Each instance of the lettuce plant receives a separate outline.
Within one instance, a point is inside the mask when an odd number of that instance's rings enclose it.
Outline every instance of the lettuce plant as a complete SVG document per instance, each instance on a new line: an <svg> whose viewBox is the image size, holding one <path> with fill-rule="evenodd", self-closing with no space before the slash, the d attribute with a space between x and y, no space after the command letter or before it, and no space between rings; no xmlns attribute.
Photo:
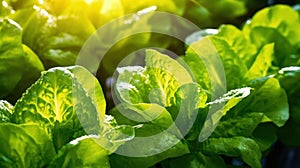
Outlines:
<svg viewBox="0 0 300 168"><path fill-rule="evenodd" d="M0 58L1 62L0 79L0 98L3 98L9 95L9 99L12 101L16 100L26 88L30 86L34 81L38 79L40 72L44 70L44 66L43 65L36 54L27 46L22 43L22 36L21 27L14 21L10 19L6 19L0 18L0 33L1 37L0 44Z"/></svg>

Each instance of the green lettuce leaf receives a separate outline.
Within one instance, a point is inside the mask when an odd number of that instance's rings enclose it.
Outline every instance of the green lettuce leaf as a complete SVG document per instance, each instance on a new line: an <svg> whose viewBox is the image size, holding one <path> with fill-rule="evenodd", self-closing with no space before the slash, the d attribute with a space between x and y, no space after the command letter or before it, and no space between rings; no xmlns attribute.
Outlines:
<svg viewBox="0 0 300 168"><path fill-rule="evenodd" d="M208 0L197 0L193 1L188 1L187 6L188 11L186 9L185 17L192 21L202 28L211 27L217 27L222 24L225 23L234 23L239 24L238 18L246 14L247 12L246 1L244 0L239 1L233 0L225 0L221 1L213 0L214 1Z"/></svg>
<svg viewBox="0 0 300 168"><path fill-rule="evenodd" d="M248 72L246 73L245 78L250 81L255 79L258 78L267 76L267 73L272 63L274 51L274 44L266 44L261 50L257 56L254 62Z"/></svg>
<svg viewBox="0 0 300 168"><path fill-rule="evenodd" d="M189 83L191 84L186 84L182 86L177 90L175 94L176 104L173 106L167 108L167 109L170 113L175 123L182 134L186 135L186 133L192 134L196 133L195 130L191 129L192 128L194 124L198 126L199 126L196 120L199 115L201 115L198 111L199 108L203 108L206 106L207 96L205 93L201 92L199 87L198 85L194 83Z"/></svg>
<svg viewBox="0 0 300 168"><path fill-rule="evenodd" d="M126 111L126 113L121 113L126 115L129 120L121 120L126 124L138 124L139 122L156 121L154 119L161 115L165 114L165 118L167 115L169 119L163 122L169 121L169 124L160 124L167 129L174 120L174 122L180 131L184 135L188 133L192 127L198 114L198 110L199 106L202 107L206 106L206 94L199 94L199 89L198 85L194 83L189 83L191 84L186 84L182 86L175 92L175 96L176 104L170 107L167 107L166 110L156 104L151 104L153 105L142 103L134 104L130 106L124 104L116 107L122 111ZM130 109L135 110L136 114L131 112L130 113ZM134 121L140 121L138 122L132 122Z"/></svg>
<svg viewBox="0 0 300 168"><path fill-rule="evenodd" d="M283 88L281 88L279 81L275 78L270 78L260 87L257 88L249 98L250 99L246 100L248 103L246 109L242 110L245 112L246 111L264 113L265 117L264 116L263 122L272 122L279 127L283 126L288 119L289 117L289 106L287 96Z"/></svg>
<svg viewBox="0 0 300 168"><path fill-rule="evenodd" d="M51 163L50 168L54 168L58 167L65 168L70 168L77 167L75 168L86 167L97 167L110 168L109 160L108 156L109 152L99 144L99 137L94 135L90 135L92 136L87 136L78 138L72 141L66 145L60 150L59 150L58 154L55 158Z"/></svg>
<svg viewBox="0 0 300 168"><path fill-rule="evenodd" d="M260 149L256 142L253 140L249 138L239 137L234 137L232 138L211 138L204 142L203 145L203 152L209 154L213 154L224 155L232 157L239 157L247 164L251 167L254 168L260 168L262 167L261 160L262 155L261 154Z"/></svg>
<svg viewBox="0 0 300 168"><path fill-rule="evenodd" d="M299 91L300 89L298 85L297 84L300 80L300 67L286 67L281 69L280 69L276 75L276 77L280 82L281 85L284 89L289 97L296 95L297 95L297 91ZM293 99L289 99L289 101L293 101Z"/></svg>
<svg viewBox="0 0 300 168"><path fill-rule="evenodd" d="M135 132L134 127L133 127L130 125L119 125L113 116L107 114L104 123L104 129L100 134L98 140L99 138L98 144L99 144L109 152L109 154L111 154L116 151L119 147L128 141L131 141L135 136Z"/></svg>
<svg viewBox="0 0 300 168"><path fill-rule="evenodd" d="M118 149L117 154L110 155L110 160L112 167L137 167L135 168L142 167L149 167L154 165L168 158L172 158L181 156L185 154L189 153L188 145L182 142L176 137L170 133L166 133L154 139L152 138L145 144L141 141L139 142L134 140L127 142L126 147L122 146ZM136 136L144 136L147 138L148 134L157 134L161 128L151 125L146 124L141 128L136 130ZM130 153L135 152L135 154L142 153L148 153L150 156L138 157L130 157L123 154L127 152ZM157 151L156 150L160 151L165 148L171 146L173 146L168 149L155 155L150 154ZM119 155L120 150L122 150L122 155ZM137 148L137 146L140 147L142 148ZM142 151L143 152L139 152L139 150Z"/></svg>
<svg viewBox="0 0 300 168"><path fill-rule="evenodd" d="M39 80L28 89L18 101L14 107L12 120L16 123L34 123L47 128L53 139L56 149L58 149L63 145L73 139L87 133L99 134L101 130L101 124L103 124L105 109L105 102L102 100L103 96L99 83L96 84L94 77L86 70L84 68L75 66L76 67L70 67L62 68L60 67L51 69L43 73Z"/></svg>
<svg viewBox="0 0 300 168"><path fill-rule="evenodd" d="M295 52L295 48L291 45L287 38L280 34L276 28L264 27L255 27L251 29L250 38L253 44L254 44L258 47L257 48L261 50L265 45L272 43L274 43L274 62L273 64L277 66L284 67L286 62L290 56L292 54Z"/></svg>
<svg viewBox="0 0 300 168"><path fill-rule="evenodd" d="M1 89L0 97L4 97L11 102L15 102L27 88L37 80L41 72L45 69L43 65L36 54L28 47L26 45L22 44L22 40L21 29L18 24L11 20L3 20L3 26L1 26L1 30L4 34L2 39L3 41L1 49L2 49L1 55L0 59L5 59L1 62L5 63L5 65L3 64L0 74L6 75L0 78L4 82L1 82Z"/></svg>
<svg viewBox="0 0 300 168"><path fill-rule="evenodd" d="M18 83L13 91L8 95L6 99L12 102L16 102L17 99L20 98L22 93L40 77L42 71L44 71L44 67L42 63L39 59L38 57L30 48L23 44L23 48L25 60L24 64L23 74L21 79Z"/></svg>
<svg viewBox="0 0 300 168"><path fill-rule="evenodd" d="M210 11L214 12L215 15L224 19L225 18L231 18L244 15L247 11L246 6L246 4L244 0L238 1L227 0L221 1L213 0L215 1L201 0L197 0L197 2L198 2L204 6ZM226 13L226 16L223 14Z"/></svg>
<svg viewBox="0 0 300 168"><path fill-rule="evenodd" d="M74 76L87 93L87 94L92 100L93 104L94 104L99 116L100 123L103 123L106 117L105 115L106 109L106 103L104 95L100 84L96 78L86 69L80 66L73 66L68 68L66 68L74 74Z"/></svg>
<svg viewBox="0 0 300 168"><path fill-rule="evenodd" d="M226 76L227 86L229 90L238 88L242 85L243 81L243 77L246 73L248 69L246 65L242 60L242 59L239 55L230 44L227 40L224 40L224 39L217 36L211 36L210 39L213 44L215 47L223 63L224 68Z"/></svg>
<svg viewBox="0 0 300 168"><path fill-rule="evenodd" d="M276 5L266 8L263 9L256 13L251 20L251 22L247 22L249 23L251 28L257 27L261 27L274 28L289 41L290 44L294 46L298 46L300 41L297 37L300 35L300 26L299 17L298 13L289 6L279 4L281 5Z"/></svg>
<svg viewBox="0 0 300 168"><path fill-rule="evenodd" d="M44 64L47 68L59 65L62 66L74 65L76 61L77 56L81 48L85 42L93 32L96 32L94 27L88 18L88 16L84 15L80 9L70 9L65 11L59 16L55 16L46 11L44 8L36 6L28 21L26 23L23 28L23 40L26 45L33 49L34 52L36 52ZM75 28L70 28L71 27L77 27Z"/></svg>
<svg viewBox="0 0 300 168"><path fill-rule="evenodd" d="M120 113L119 115L116 110L110 111L113 113L112 114L116 115L116 119L117 119L118 123L126 124L130 124L128 123L123 123L121 117L125 117L121 115L126 115L127 118L137 125L139 123L150 122L153 124L159 125L161 127L166 129L167 128L173 123L173 121L172 117L168 111L164 108L163 107L156 104L149 104L142 103L133 105L125 104L121 104L116 107ZM119 122L118 120L119 118L120 120Z"/></svg>
<svg viewBox="0 0 300 168"><path fill-rule="evenodd" d="M17 83L21 80L23 72L25 59L23 54L21 34L21 29L19 25L13 21L9 19L4 19L0 18L0 37L1 35L0 44L0 98L2 98L6 96L16 87Z"/></svg>
<svg viewBox="0 0 300 168"><path fill-rule="evenodd" d="M259 50L265 45L271 43L275 43L275 50L274 54L275 56L274 61L274 65L281 67L281 68L286 66L295 65L297 59L299 59L299 56L296 56L297 49L300 45L300 40L297 38L300 34L300 21L298 13L289 6L285 5L275 5L261 10L254 15L251 21L247 22L246 26L243 28L243 32L249 37L252 43L256 45ZM283 12L286 15L282 15Z"/></svg>
<svg viewBox="0 0 300 168"><path fill-rule="evenodd" d="M255 45L251 43L239 29L232 25L223 25L219 27L219 31L217 35L216 33L216 36L221 38L225 40L231 47L234 51L242 60L247 66L249 68L251 64L254 60L253 60L255 55L256 55L257 50Z"/></svg>
<svg viewBox="0 0 300 168"><path fill-rule="evenodd" d="M273 125L275 124L267 123L260 123L263 121L264 115L263 113L258 113L255 112L251 113L247 113L243 115L234 117L234 119L232 116L228 117L223 117L216 128L211 136L213 138L228 138L240 136L254 139L259 146L261 151L265 151L271 147L276 141L277 139L277 130L276 126Z"/></svg>
<svg viewBox="0 0 300 168"><path fill-rule="evenodd" d="M199 137L199 141L202 142L206 140L213 132L218 125L219 122L222 117L226 115L229 110L234 107L241 101L248 96L249 96L251 88L248 87L244 88L232 90L227 93L218 99L211 102L207 103L207 105L211 105L205 121L201 130Z"/></svg>
<svg viewBox="0 0 300 168"><path fill-rule="evenodd" d="M206 42L202 40L198 41L200 42L195 42L190 45L186 52L185 56L181 58L183 59L183 61L187 64L191 73L195 79L198 84L200 85L201 89L205 90L207 93L211 93L211 85L209 73L208 73L204 63L200 56L198 55L196 50L197 50L205 55L214 54L213 51L214 50L207 50L203 51L201 45L202 44Z"/></svg>
<svg viewBox="0 0 300 168"><path fill-rule="evenodd" d="M89 135L83 136L73 140L61 148L56 156L52 161L49 167L100 167L110 167L109 159L109 155L110 155L117 150L119 146L123 145L124 143L133 139L135 134L132 126L126 125L118 125L115 120L112 116L107 115L104 122L105 129L98 135Z"/></svg>
<svg viewBox="0 0 300 168"><path fill-rule="evenodd" d="M300 68L298 67L286 67L282 69L276 75L276 76L280 82L281 85L285 90L288 96L290 117L288 121L283 127L279 129L279 140L283 143L290 146L296 146L300 145L299 143L300 138L299 134L300 130L300 123L299 125L300 117L300 108L299 104L300 100L299 93L300 93L300 89L298 85L300 78ZM288 138L285 137L290 137Z"/></svg>
<svg viewBox="0 0 300 168"><path fill-rule="evenodd" d="M0 123L11 122L11 119L13 107L10 103L4 100L0 100Z"/></svg>
<svg viewBox="0 0 300 168"><path fill-rule="evenodd" d="M1 154L0 165L2 167L22 167L26 168L35 167L37 168L47 166L55 155L55 150L53 146L52 142L46 131L36 125L19 125L11 124L5 123L7 124L0 124L0 137L1 141L0 156Z"/></svg>
<svg viewBox="0 0 300 168"><path fill-rule="evenodd" d="M228 39L220 35L216 34L217 35L209 36L191 44L187 50L186 55L183 59L189 67L196 80L204 90L206 90L210 93L221 88L225 91L227 89L232 89L239 88L243 83L243 78L246 73L248 69L246 65L242 60L243 53L237 53L241 51L240 47L235 47L235 42L232 42L236 39ZM223 33L226 30L222 30Z"/></svg>
<svg viewBox="0 0 300 168"><path fill-rule="evenodd" d="M145 68L138 66L129 66L131 67L126 67L118 68L117 70L119 74L118 78L116 82L115 89L116 94L119 100L130 103L134 104L143 102L148 103L150 102L149 98L150 91L153 87L148 80L144 77L145 69ZM156 99L160 99L159 97Z"/></svg>
<svg viewBox="0 0 300 168"><path fill-rule="evenodd" d="M214 131L211 137L217 138L226 137L242 136L245 137L251 137L254 131L261 122L263 118L263 114L261 113L248 113L242 116L238 116L235 118L228 118L224 117L224 120L222 119Z"/></svg>
<svg viewBox="0 0 300 168"><path fill-rule="evenodd" d="M170 106L176 103L174 98L176 90L181 86L185 84L193 82L192 78L187 70L174 60L165 55L153 50L146 50L146 66L145 68L137 66L135 67L131 66L127 67L118 68L119 75L116 83L115 90L118 97L121 101L133 104L140 103L156 103L163 106Z"/></svg>
<svg viewBox="0 0 300 168"><path fill-rule="evenodd" d="M146 53L146 69L148 74L149 72L149 80L154 83L150 83L157 87L153 92L157 92L156 89L166 98L163 98L163 105L168 106L172 105L170 104L175 104L174 102L174 98L173 98L176 90L181 86L185 84L191 83L193 82L192 78L187 70L183 67L176 61L167 56L160 53L154 50L147 50Z"/></svg>
<svg viewBox="0 0 300 168"><path fill-rule="evenodd" d="M201 93L198 85L194 83L189 73L181 64L170 58L153 50L146 50L146 67L133 66L118 68L119 75L116 82L116 94L121 102L124 103L116 108L120 110L118 113L116 109L112 111L112 113L119 123L125 124L136 125L143 124L143 127L138 130L146 130L146 128L153 130L157 134L166 129L171 133L163 133L163 135L169 137L174 140L172 143L164 145L163 149L171 144L175 145L179 141L174 137L182 138L180 134L186 135L190 131L197 116L199 107L204 107L207 98L205 93ZM195 131L191 131L190 134L195 134ZM143 122L150 122L150 125ZM138 132L136 129L136 134L138 137ZM153 151L149 149L150 153Z"/></svg>
<svg viewBox="0 0 300 168"><path fill-rule="evenodd" d="M189 152L188 146L184 143L180 141L182 137L179 131L174 124L173 120L171 116L167 110L160 106L156 104L137 104L133 105L121 104L114 109L110 112L116 119L119 124L129 124L135 127L135 138L122 146L118 148L117 152L110 157L111 161L112 167L148 167L153 165L165 159L173 157L177 157L185 154ZM138 148L140 150L135 150Z"/></svg>

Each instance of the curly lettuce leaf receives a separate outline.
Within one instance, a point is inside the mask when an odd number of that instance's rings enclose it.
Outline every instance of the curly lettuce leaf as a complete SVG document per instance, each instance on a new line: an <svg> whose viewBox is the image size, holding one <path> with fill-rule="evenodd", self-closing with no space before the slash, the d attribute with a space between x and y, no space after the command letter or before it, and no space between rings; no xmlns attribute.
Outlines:
<svg viewBox="0 0 300 168"><path fill-rule="evenodd" d="M0 164L1 167L22 167L26 168L35 167L37 168L47 166L54 157L56 153L51 140L49 136L45 130L40 127L36 125L19 125L11 124L5 123L7 124L0 124L0 138L1 142L0 155L1 155Z"/></svg>
<svg viewBox="0 0 300 168"><path fill-rule="evenodd" d="M206 94L199 94L199 89L198 85L194 83L189 83L191 84L186 84L177 89L175 93L175 98L176 102L172 107L168 107L164 110L156 104L151 105L143 103L135 104L127 107L123 105L116 107L122 111L126 111L126 113L121 113L126 115L129 119L141 122L145 121L151 121L161 115L165 113L165 116L168 116L169 120L169 124L162 124L161 126L165 125L164 128L168 128L173 121L171 120L173 119L176 125L182 134L186 134L192 127L198 114L198 107L204 107L207 99ZM126 110L128 108L136 111L136 114ZM132 124L134 123L128 120L124 123L128 124ZM135 122L136 125L139 122ZM161 112L164 111L164 113Z"/></svg>
<svg viewBox="0 0 300 168"><path fill-rule="evenodd" d="M239 30L239 29L232 25L223 25L219 27L219 31L217 35L216 33L216 36L221 38L225 40L231 47L234 51L242 60L247 66L249 68L251 64L254 60L253 60L255 55L256 55L257 50L255 45L250 42L245 36L242 31Z"/></svg>
<svg viewBox="0 0 300 168"><path fill-rule="evenodd" d="M183 85L189 83L193 82L192 78L189 74L189 72L176 61L165 55L153 50L146 50L146 68L136 66L136 67L131 66L127 67L118 68L119 75L116 83L115 90L118 97L121 101L133 104L140 103L156 103L163 106L170 106L175 104L175 93L178 88Z"/></svg>
<svg viewBox="0 0 300 168"><path fill-rule="evenodd" d="M264 117L264 113L251 112L253 113L246 113L246 114L233 117L232 116L226 117L226 116L222 118L218 125L211 136L213 138L228 138L240 136L254 139L255 141L259 146L261 151L265 151L271 147L273 143L275 143L277 139L277 130L276 126L273 125L275 124L267 123L262 123Z"/></svg>
<svg viewBox="0 0 300 168"><path fill-rule="evenodd" d="M235 43L233 39L228 39L220 35L216 34L216 35L205 37L198 41L191 44L187 50L186 55L183 59L187 64L191 70L197 81L203 89L207 90L210 93L215 90L221 89L219 88L225 88L222 90L239 88L243 83L243 78L246 73L248 69L245 63L242 58L243 53L240 54L241 49L239 47L235 47Z"/></svg>
<svg viewBox="0 0 300 168"><path fill-rule="evenodd" d="M119 75L117 80L116 82L115 91L119 100L130 103L134 104L142 102L148 103L150 102L149 97L150 91L151 91L153 87L147 79L144 74L145 72L145 68L138 66L129 66L131 67L126 67L118 68L117 71ZM156 98L159 99L159 97Z"/></svg>
<svg viewBox="0 0 300 168"><path fill-rule="evenodd" d="M243 77L246 73L248 69L245 63L243 62L241 57L239 57L239 53L237 53L227 40L225 40L217 36L211 36L210 39L213 44L215 47L219 55L222 60L226 76L227 85L228 89L234 89L238 88L242 85L243 81Z"/></svg>
<svg viewBox="0 0 300 168"><path fill-rule="evenodd" d="M12 119L14 123L34 123L47 128L53 139L56 148L58 149L63 145L73 139L87 133L92 134L90 133L98 134L101 130L101 124L103 124L105 110L105 103L103 99L103 94L100 85L95 80L93 76L88 71L81 67L73 66L75 67L68 67L64 68L60 67L51 69L43 73L39 80L28 89L18 101L14 107Z"/></svg>
<svg viewBox="0 0 300 168"><path fill-rule="evenodd" d="M157 88L163 95L165 97L163 100L163 105L168 106L172 105L170 104L175 104L173 99L175 92L177 89L185 84L191 83L193 82L192 78L187 70L183 67L176 61L167 56L160 53L154 50L147 50L146 53L146 65L147 73L149 73L149 79ZM156 92L155 89L154 92Z"/></svg>
<svg viewBox="0 0 300 168"><path fill-rule="evenodd" d="M245 137L251 137L253 132L261 122L263 118L263 114L261 113L248 113L242 116L238 116L235 118L228 118L224 117L224 120L220 121L218 125L214 131L211 137L217 138L224 137L242 136Z"/></svg>

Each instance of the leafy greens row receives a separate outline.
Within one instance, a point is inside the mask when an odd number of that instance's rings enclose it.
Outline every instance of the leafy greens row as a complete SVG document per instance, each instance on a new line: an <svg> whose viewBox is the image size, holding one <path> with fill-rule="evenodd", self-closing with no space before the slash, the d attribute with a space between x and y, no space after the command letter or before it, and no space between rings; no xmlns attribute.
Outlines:
<svg viewBox="0 0 300 168"><path fill-rule="evenodd" d="M186 18L193 21L201 27L206 27L217 26L224 22L232 22L242 16L246 15L249 4L247 0L238 1L227 0L220 2L216 1L200 0L193 1L189 0L178 1L172 0L165 0L154 2L149 0L141 2L137 0L133 1L121 0L67 0L63 1L57 0L1 0L0 7L0 12L2 32L6 34L2 36L1 41L9 42L5 38L16 36L7 47L0 47L4 50L13 52L14 57L6 58L10 54L1 52L2 56L12 62L8 65L2 65L6 70L0 71L8 75L0 77L7 82L0 82L1 93L0 98L5 98L14 102L20 97L21 93L33 83L38 78L41 71L57 66L70 66L75 64L78 53L85 42L98 28L112 20L125 15L135 13L135 17L140 17L138 13L142 13L149 18L146 23L139 23L134 19L130 19L130 27L139 26L148 27L150 31L154 28L151 23L151 11L163 11L172 13ZM116 45L107 55L103 61L103 71L111 76L121 59L130 53L140 48L156 46L162 48L166 48L171 45L177 46L173 39L168 38L152 33L146 33L127 38ZM175 31L171 20L165 19L164 24L169 26L164 26L165 32ZM21 26L8 25L5 20L9 18L13 20ZM115 24L111 29L112 31L120 25ZM138 12L148 7L148 12ZM22 48L20 43L27 45ZM232 13L229 15L223 15L223 13ZM18 65L12 63L18 61ZM25 71L23 67L28 67ZM3 32L7 30L11 32ZM27 83L23 85L19 83Z"/></svg>

